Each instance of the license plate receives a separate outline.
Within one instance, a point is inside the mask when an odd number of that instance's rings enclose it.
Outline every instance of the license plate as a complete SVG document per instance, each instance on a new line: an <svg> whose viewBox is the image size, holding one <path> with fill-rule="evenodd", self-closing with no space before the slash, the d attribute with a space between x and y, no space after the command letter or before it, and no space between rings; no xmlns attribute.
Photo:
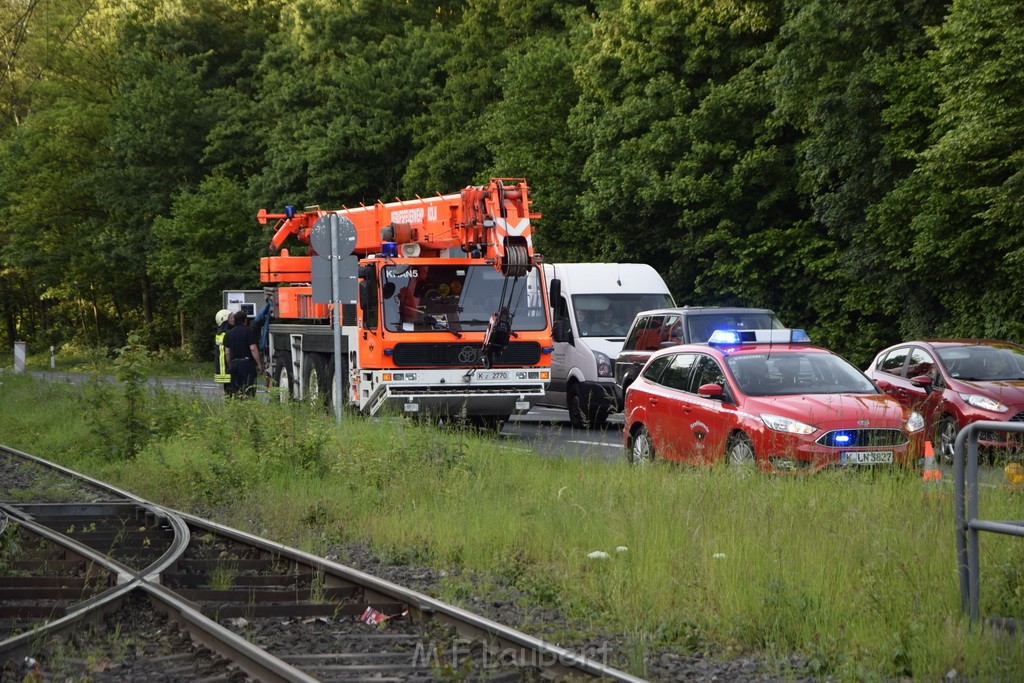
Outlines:
<svg viewBox="0 0 1024 683"><path fill-rule="evenodd" d="M500 380L508 380L510 377L508 371L476 371L476 377L481 380L493 381Z"/></svg>
<svg viewBox="0 0 1024 683"><path fill-rule="evenodd" d="M862 452L840 452L840 463L848 465L864 465L891 464L893 461L893 451L866 451Z"/></svg>

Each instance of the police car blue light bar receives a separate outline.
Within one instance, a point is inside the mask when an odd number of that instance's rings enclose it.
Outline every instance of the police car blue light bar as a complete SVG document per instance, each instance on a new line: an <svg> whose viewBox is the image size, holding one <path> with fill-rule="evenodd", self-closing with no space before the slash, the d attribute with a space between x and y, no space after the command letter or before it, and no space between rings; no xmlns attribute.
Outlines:
<svg viewBox="0 0 1024 683"><path fill-rule="evenodd" d="M708 345L727 346L756 343L807 343L811 341L809 336L804 329L771 329L749 330L721 329L714 331L708 339Z"/></svg>

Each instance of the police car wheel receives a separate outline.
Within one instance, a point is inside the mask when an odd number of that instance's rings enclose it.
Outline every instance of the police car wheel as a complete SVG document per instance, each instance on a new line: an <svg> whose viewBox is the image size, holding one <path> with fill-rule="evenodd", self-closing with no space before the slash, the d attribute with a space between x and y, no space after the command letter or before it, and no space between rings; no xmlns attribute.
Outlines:
<svg viewBox="0 0 1024 683"><path fill-rule="evenodd" d="M745 434L741 433L733 434L729 439L727 449L727 460L729 465L737 467L751 467L755 465L756 461L754 449L749 437Z"/></svg>
<svg viewBox="0 0 1024 683"><path fill-rule="evenodd" d="M640 425L634 433L631 439L628 454L630 463L634 465L644 465L653 462L655 458L655 450L649 433L645 426Z"/></svg>

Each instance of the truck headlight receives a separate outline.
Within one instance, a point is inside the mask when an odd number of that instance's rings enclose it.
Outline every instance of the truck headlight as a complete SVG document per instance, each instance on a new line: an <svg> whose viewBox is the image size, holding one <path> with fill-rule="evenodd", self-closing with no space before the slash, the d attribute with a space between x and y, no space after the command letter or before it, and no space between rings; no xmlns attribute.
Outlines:
<svg viewBox="0 0 1024 683"><path fill-rule="evenodd" d="M612 377L613 375L612 364L609 356L601 352L595 352L595 355L597 367L597 377Z"/></svg>

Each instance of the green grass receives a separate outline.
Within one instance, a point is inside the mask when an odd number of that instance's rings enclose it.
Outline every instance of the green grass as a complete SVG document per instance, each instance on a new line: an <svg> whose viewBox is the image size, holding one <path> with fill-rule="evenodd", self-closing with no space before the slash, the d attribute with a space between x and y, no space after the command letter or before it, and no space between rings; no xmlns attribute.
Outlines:
<svg viewBox="0 0 1024 683"><path fill-rule="evenodd" d="M29 349L26 358L26 369L30 371L49 371L90 374L106 376L115 374L115 352L104 347L84 347L73 343L57 348L53 360L52 369L49 349ZM197 362L188 353L175 349L170 349L151 356L148 360L149 372L154 376L180 378L213 378L213 362ZM0 353L0 368L7 370L13 369L13 353Z"/></svg>
<svg viewBox="0 0 1024 683"><path fill-rule="evenodd" d="M121 460L95 432L108 402L83 399L84 389L35 383L28 378L0 375L0 442L61 462L167 505L213 516L228 524L315 552L336 541L364 541L389 561L461 567L528 594L537 606L560 608L577 628L623 632L635 643L634 672L643 676L643 652L664 646L729 653L756 651L779 657L798 651L820 675L847 680L942 677L952 670L973 679L1024 679L1024 643L969 626L960 611L951 495L925 495L923 482L912 474L828 472L812 477L744 475L725 468L644 467L543 457L520 444L466 433L444 433L400 419L370 420L348 416L338 429L330 417L297 405L210 401L163 395L148 424L145 445L133 461ZM982 613L1024 618L1024 540L985 533L982 538ZM982 516L991 519L1024 519L1024 498L995 487L982 492ZM453 577L441 597L458 601L480 588ZM605 561L586 557L596 549L611 554Z"/></svg>

